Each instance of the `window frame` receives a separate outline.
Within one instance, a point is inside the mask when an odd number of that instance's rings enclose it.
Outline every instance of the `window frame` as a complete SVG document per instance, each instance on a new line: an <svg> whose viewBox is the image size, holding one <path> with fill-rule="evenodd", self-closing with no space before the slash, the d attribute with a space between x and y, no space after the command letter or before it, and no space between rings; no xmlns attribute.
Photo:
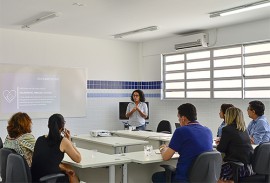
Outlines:
<svg viewBox="0 0 270 183"><path fill-rule="evenodd" d="M270 78L270 71L264 75L258 75L246 76L245 74L247 70L246 69L258 67L263 67L267 66L270 67L270 59L268 63L249 64L245 64L245 59L254 56L259 56L266 55L266 60L270 54L270 49L266 51L260 51L249 53L245 53L245 48L249 46L255 45L270 44L270 40L265 41L251 43L238 44L227 46L190 50L179 52L165 54L161 54L161 76L162 80L161 99L224 99L228 98L243 99L247 98L252 99L248 97L244 94L249 91L258 91L263 90L270 91L270 85L262 87L245 87L245 82L249 79L257 79ZM218 78L214 76L215 71L221 70L225 72L230 69L239 69L240 71L239 76L223 77ZM214 85L215 81L229 81L234 80L240 81L241 85L236 82L238 87L229 88L231 87L217 88ZM240 64L217 67L214 67L214 61L225 59L235 59L239 61L240 58ZM220 50L232 49L230 48L239 48L241 52L230 55L226 55L218 56L214 57L214 52ZM189 72L199 72L201 71L210 71L210 78L187 78ZM187 67L188 63L202 62L210 60L210 67L202 68L188 69ZM203 88L188 88L189 82L201 82L208 81L210 82L210 88L207 87ZM205 58L187 59L187 55L190 54L204 52L210 51L209 57ZM201 97L196 97L192 98L188 97L188 92L206 92L210 92L209 98ZM174 70L166 71L166 65L178 64L176 63L184 63L184 70ZM215 92L219 92L222 91L229 93L240 93L240 96L230 97L215 97ZM171 73L183 73L185 78L181 79L166 80L166 75ZM177 83L175 82L184 83L184 88L173 88L167 89L166 86L167 83ZM184 59L174 61L166 62L166 58L171 57L169 56L176 57L179 55ZM173 94L176 92L182 92L181 97L172 95L172 97L168 97L165 95ZM270 96L267 95L266 99L270 98Z"/></svg>

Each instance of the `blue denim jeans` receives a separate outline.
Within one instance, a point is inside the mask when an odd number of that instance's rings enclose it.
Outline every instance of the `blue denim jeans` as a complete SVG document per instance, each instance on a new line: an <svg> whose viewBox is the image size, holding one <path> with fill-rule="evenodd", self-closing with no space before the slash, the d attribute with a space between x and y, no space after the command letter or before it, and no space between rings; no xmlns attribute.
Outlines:
<svg viewBox="0 0 270 183"><path fill-rule="evenodd" d="M135 130L145 130L146 126L147 125L143 125L135 128L137 129Z"/></svg>

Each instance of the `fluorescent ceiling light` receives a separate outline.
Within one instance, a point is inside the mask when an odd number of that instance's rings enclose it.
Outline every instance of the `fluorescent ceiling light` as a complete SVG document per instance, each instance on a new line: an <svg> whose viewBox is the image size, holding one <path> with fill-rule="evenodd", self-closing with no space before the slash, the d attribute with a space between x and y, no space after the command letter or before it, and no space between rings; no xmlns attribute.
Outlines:
<svg viewBox="0 0 270 183"><path fill-rule="evenodd" d="M29 22L24 24L23 26L22 24L22 28L29 28L33 25L47 20L50 19L54 18L59 16L59 14L55 12L51 13L50 13L41 17L35 19Z"/></svg>
<svg viewBox="0 0 270 183"><path fill-rule="evenodd" d="M118 34L113 35L115 39L116 38L124 38L122 37L126 36L139 33L149 31L154 31L158 29L158 27L156 26L152 26L144 28L131 31Z"/></svg>
<svg viewBox="0 0 270 183"><path fill-rule="evenodd" d="M210 18L216 17L219 16L225 16L234 14L243 12L265 7L270 6L270 1L268 0L263 0L265 1L260 1L244 5L228 9L214 12L210 13Z"/></svg>

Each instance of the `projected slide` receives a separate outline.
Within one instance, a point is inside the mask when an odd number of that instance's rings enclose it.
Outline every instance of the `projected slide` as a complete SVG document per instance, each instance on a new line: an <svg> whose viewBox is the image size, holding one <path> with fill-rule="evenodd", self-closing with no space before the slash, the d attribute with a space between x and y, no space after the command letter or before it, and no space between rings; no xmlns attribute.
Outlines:
<svg viewBox="0 0 270 183"><path fill-rule="evenodd" d="M9 64L0 64L0 119L8 119L16 112L27 112L32 119L37 118L47 118L54 113L60 113L66 117L86 117L86 107L87 91L86 87L87 79L87 73L85 68L68 68L25 65Z"/></svg>
<svg viewBox="0 0 270 183"><path fill-rule="evenodd" d="M2 86L2 95L1 112L5 113L9 113L18 111L39 112L48 112L53 111L55 112L60 110L60 81L58 76L41 75L33 74L2 74L0 75Z"/></svg>

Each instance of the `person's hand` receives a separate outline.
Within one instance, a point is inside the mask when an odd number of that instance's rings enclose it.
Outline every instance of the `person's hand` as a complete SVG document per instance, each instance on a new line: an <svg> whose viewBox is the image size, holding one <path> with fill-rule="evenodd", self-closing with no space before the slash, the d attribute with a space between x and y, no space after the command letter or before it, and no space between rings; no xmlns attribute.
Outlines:
<svg viewBox="0 0 270 183"><path fill-rule="evenodd" d="M68 169L64 172L70 176L75 176L75 171L71 169Z"/></svg>
<svg viewBox="0 0 270 183"><path fill-rule="evenodd" d="M139 105L136 105L136 110L140 112L141 110L140 111Z"/></svg>
<svg viewBox="0 0 270 183"><path fill-rule="evenodd" d="M66 164L60 163L59 166L60 169L70 176L75 176L75 172L70 166Z"/></svg>
<svg viewBox="0 0 270 183"><path fill-rule="evenodd" d="M255 144L254 139L253 137L250 137L250 140L251 144Z"/></svg>
<svg viewBox="0 0 270 183"><path fill-rule="evenodd" d="M159 148L160 152L162 153L167 147L167 145L166 144L162 144Z"/></svg>
<svg viewBox="0 0 270 183"><path fill-rule="evenodd" d="M220 141L220 137L218 137L214 139L216 145L218 145Z"/></svg>
<svg viewBox="0 0 270 183"><path fill-rule="evenodd" d="M64 137L65 137L70 140L71 140L70 130L69 132L69 130L65 128L63 132L64 133Z"/></svg>

